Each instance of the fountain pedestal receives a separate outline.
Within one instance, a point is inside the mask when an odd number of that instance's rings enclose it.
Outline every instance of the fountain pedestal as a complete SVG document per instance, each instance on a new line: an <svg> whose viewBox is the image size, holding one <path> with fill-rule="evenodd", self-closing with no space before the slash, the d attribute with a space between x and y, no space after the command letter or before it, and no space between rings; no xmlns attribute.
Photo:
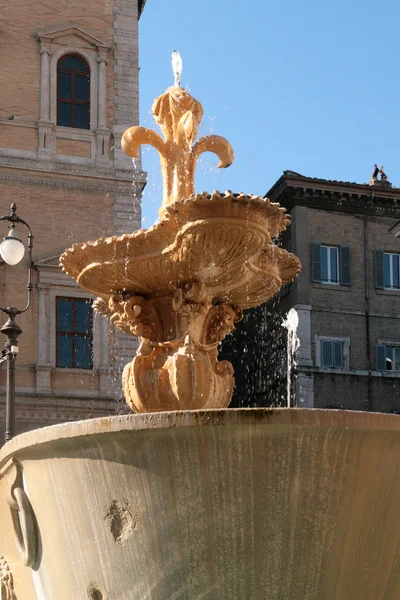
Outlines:
<svg viewBox="0 0 400 600"><path fill-rule="evenodd" d="M292 280L300 272L300 261L294 256L272 242L291 222L284 209L265 198L231 193L194 194L194 172L199 155L206 151L215 152L220 159L220 167L229 166L233 160L233 150L228 141L220 136L205 136L194 143L203 112L201 104L182 88L176 86L169 89L154 102L153 113L165 136L165 141L154 131L141 127L132 127L124 133L122 144L128 156L136 157L139 146L147 142L159 151L164 184L164 194L159 220L153 227L130 234L75 245L62 255L61 263L65 272L73 276L81 287L98 296L96 308L109 317L114 325L126 333L140 336L141 343L137 355L123 373L123 387L127 403L135 412L193 409L224 408L229 405L234 387L233 368L227 361L218 362L218 344L240 319L243 310L261 304L276 294L282 285Z"/></svg>

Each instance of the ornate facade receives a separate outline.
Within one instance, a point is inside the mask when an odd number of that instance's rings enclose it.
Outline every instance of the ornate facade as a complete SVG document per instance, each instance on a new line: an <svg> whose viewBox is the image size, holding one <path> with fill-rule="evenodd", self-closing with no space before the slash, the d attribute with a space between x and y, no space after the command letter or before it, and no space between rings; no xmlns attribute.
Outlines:
<svg viewBox="0 0 400 600"><path fill-rule="evenodd" d="M30 223L34 236L34 288L31 308L17 320L23 331L19 341L16 378L18 431L59 422L115 413L121 393L119 371L135 353L135 339L110 330L107 320L91 312L86 325L79 322L78 311L90 306L90 295L79 289L71 278L63 274L59 266L59 255L72 243L133 231L140 227L140 196L146 180L139 161L132 162L121 150L121 135L128 127L138 122L138 22L145 0L88 1L83 4L75 0L66 3L56 0L51 7L40 1L33 3L22 0L3 8L0 47L5 60L0 75L2 102L0 108L0 214L7 214L12 201L17 204L18 214ZM28 263L25 258L16 268L0 263L0 305L23 307ZM0 372L1 405L4 410L5 367ZM8 229L3 225L2 237Z"/></svg>

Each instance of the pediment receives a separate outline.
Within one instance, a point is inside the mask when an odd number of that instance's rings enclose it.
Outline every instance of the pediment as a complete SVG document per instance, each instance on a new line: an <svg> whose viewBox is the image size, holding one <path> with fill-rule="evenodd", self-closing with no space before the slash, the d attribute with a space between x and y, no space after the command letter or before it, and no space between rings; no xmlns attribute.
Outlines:
<svg viewBox="0 0 400 600"><path fill-rule="evenodd" d="M39 261L35 261L35 267L40 270L40 269L45 268L57 269L61 269L59 262L60 260L61 253L60 253L53 256L47 257Z"/></svg>
<svg viewBox="0 0 400 600"><path fill-rule="evenodd" d="M76 288L78 287L74 279L70 276L64 273L59 263L61 252L59 254L48 256L38 261L36 261L34 265L38 273L38 282L39 286L49 287L53 286L60 287Z"/></svg>
<svg viewBox="0 0 400 600"><path fill-rule="evenodd" d="M82 28L72 24L67 24L45 29L38 33L38 38L41 42L56 43L64 45L76 44L78 41L93 48L98 48L109 49L110 46L98 38L95 37Z"/></svg>

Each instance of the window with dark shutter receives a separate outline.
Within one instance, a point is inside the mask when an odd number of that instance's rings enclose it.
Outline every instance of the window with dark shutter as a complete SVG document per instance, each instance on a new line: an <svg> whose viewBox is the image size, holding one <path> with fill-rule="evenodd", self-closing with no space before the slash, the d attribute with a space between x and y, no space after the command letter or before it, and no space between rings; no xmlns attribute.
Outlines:
<svg viewBox="0 0 400 600"><path fill-rule="evenodd" d="M377 370L382 371L400 371L400 345L392 345L378 344L376 348L376 366Z"/></svg>
<svg viewBox="0 0 400 600"><path fill-rule="evenodd" d="M344 369L344 341L331 340L327 339L325 340L321 340L320 343L321 367L328 368Z"/></svg>
<svg viewBox="0 0 400 600"><path fill-rule="evenodd" d="M351 286L351 247L340 246L340 257L339 261L340 267L340 285Z"/></svg>
<svg viewBox="0 0 400 600"><path fill-rule="evenodd" d="M321 283L321 244L317 243L311 243L312 269L312 281L315 282Z"/></svg>
<svg viewBox="0 0 400 600"><path fill-rule="evenodd" d="M91 300L63 297L56 297L56 317L57 321L56 334L56 367L92 369L92 319Z"/></svg>
<svg viewBox="0 0 400 600"><path fill-rule="evenodd" d="M317 283L338 284L345 286L350 286L352 277L351 260L351 248L346 246L333 246L317 243L311 243L312 274L312 281Z"/></svg>
<svg viewBox="0 0 400 600"><path fill-rule="evenodd" d="M384 252L379 250L375 250L374 253L375 278L375 286L380 289L384 289Z"/></svg>
<svg viewBox="0 0 400 600"><path fill-rule="evenodd" d="M60 58L57 65L57 123L59 126L70 127L81 129L89 129L90 125L90 75L89 66L83 58L74 54L69 54Z"/></svg>
<svg viewBox="0 0 400 600"><path fill-rule="evenodd" d="M374 253L375 271L375 284L377 289L400 290L400 254L381 251L376 249Z"/></svg>

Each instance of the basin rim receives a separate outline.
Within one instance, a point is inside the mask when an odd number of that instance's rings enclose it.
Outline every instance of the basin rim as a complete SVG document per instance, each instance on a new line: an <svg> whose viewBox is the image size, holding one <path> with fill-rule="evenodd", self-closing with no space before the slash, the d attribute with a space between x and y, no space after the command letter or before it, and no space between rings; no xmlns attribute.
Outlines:
<svg viewBox="0 0 400 600"><path fill-rule="evenodd" d="M19 452L58 440L76 438L93 435L109 434L114 432L133 431L200 426L266 426L319 427L326 428L335 427L360 430L391 431L400 431L400 415L395 414L323 409L289 408L257 408L217 409L133 414L103 417L52 425L21 434L6 443L0 451L0 468L4 465L9 458Z"/></svg>

